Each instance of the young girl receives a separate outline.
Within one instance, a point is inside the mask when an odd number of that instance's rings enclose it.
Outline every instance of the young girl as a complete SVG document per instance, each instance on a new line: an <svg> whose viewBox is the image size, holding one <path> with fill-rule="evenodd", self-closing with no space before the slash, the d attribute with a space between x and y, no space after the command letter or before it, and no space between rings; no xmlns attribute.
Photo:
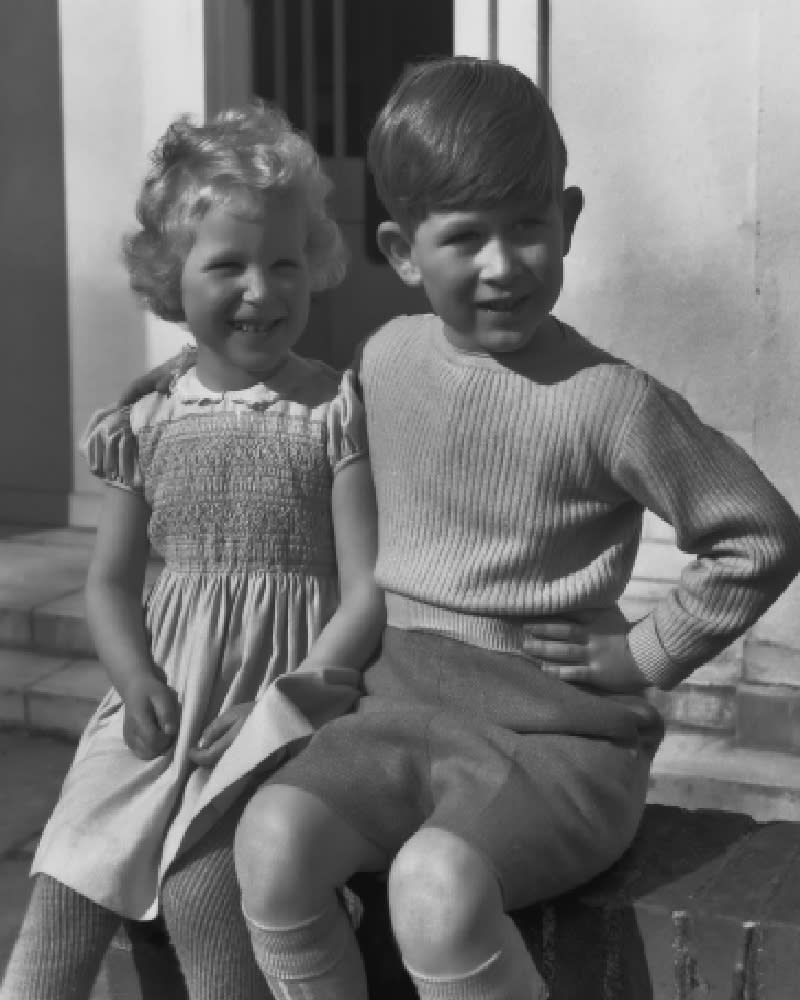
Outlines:
<svg viewBox="0 0 800 1000"><path fill-rule="evenodd" d="M91 469L109 484L86 589L88 619L98 652L114 684L85 731L35 858L32 899L0 993L4 1000L76 1000L89 994L103 955L122 918L149 919L161 908L193 999L270 997L253 960L232 866L232 835L244 791L324 720L347 710L357 697L360 669L378 642L384 616L382 597L374 585L375 513L361 408L350 381L292 351L307 322L311 291L337 284L344 272L344 245L324 205L330 186L309 143L273 108L223 113L204 127L181 117L158 143L136 210L141 228L123 244L132 286L156 315L187 325L196 342L196 366L177 379L167 395L154 394L95 418L85 441ZM166 562L142 611L141 598L150 543Z"/></svg>

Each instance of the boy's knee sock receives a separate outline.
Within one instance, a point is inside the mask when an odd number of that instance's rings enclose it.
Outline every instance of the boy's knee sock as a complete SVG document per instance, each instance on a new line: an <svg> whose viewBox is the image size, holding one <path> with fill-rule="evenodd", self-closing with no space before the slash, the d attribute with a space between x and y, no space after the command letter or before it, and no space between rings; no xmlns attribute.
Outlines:
<svg viewBox="0 0 800 1000"><path fill-rule="evenodd" d="M228 844L204 851L176 870L165 879L162 889L162 900L165 922L192 1000L272 1000L263 975L255 961L250 937L241 909L241 896L234 868L232 847Z"/></svg>
<svg viewBox="0 0 800 1000"><path fill-rule="evenodd" d="M8 963L0 991L1 1000L82 1000L89 996L103 957L120 922L120 917L45 874L36 878L25 919Z"/></svg>
<svg viewBox="0 0 800 1000"><path fill-rule="evenodd" d="M510 918L506 917L507 924L503 928L503 943L501 948L478 967L453 977L429 976L406 967L416 987L421 1000L537 1000L544 995L542 981L519 933Z"/></svg>
<svg viewBox="0 0 800 1000"><path fill-rule="evenodd" d="M348 917L338 903L333 904L309 920L295 926L282 928L266 928L245 916L250 932L256 959L276 1000L367 1000L366 978L359 948Z"/></svg>

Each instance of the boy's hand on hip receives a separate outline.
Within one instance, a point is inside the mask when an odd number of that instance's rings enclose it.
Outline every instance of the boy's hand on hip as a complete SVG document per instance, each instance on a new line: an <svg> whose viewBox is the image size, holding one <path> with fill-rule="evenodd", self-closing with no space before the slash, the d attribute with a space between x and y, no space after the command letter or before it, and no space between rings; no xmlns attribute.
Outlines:
<svg viewBox="0 0 800 1000"><path fill-rule="evenodd" d="M219 760L225 751L233 742L253 708L254 702L246 702L234 705L222 713L205 728L196 745L189 750L189 758L199 767L212 768Z"/></svg>
<svg viewBox="0 0 800 1000"><path fill-rule="evenodd" d="M124 706L123 739L134 754L144 760L150 760L166 752L173 743L178 730L180 715L180 707L176 694L170 687L157 677L145 677L132 682L122 694Z"/></svg>
<svg viewBox="0 0 800 1000"><path fill-rule="evenodd" d="M592 631L591 627L576 623L554 622L539 622L525 627L524 652L540 661L542 671L567 682L617 693L638 693L645 689L650 683L634 661L628 646L627 632L600 633Z"/></svg>

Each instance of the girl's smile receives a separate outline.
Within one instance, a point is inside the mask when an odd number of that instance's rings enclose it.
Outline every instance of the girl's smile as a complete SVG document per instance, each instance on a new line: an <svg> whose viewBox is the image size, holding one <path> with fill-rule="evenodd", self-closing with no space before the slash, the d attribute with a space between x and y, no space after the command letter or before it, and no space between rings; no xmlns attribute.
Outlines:
<svg viewBox="0 0 800 1000"><path fill-rule="evenodd" d="M185 260L181 282L182 301L187 323L197 342L197 374L208 387L224 391L245 388L265 379L282 367L306 326L310 301L309 270L306 256L307 211L301 197L294 192L277 190L266 193L256 214L248 205L227 204L211 208L197 225L194 243Z"/></svg>

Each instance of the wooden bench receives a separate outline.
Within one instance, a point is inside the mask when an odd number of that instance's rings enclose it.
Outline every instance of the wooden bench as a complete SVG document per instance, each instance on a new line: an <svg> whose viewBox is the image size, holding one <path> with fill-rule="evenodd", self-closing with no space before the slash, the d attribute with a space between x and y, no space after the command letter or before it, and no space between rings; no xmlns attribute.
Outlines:
<svg viewBox="0 0 800 1000"><path fill-rule="evenodd" d="M549 1000L794 1000L800 997L800 824L781 822L761 824L744 815L711 811L693 811L650 805L633 846L614 867L576 892L513 914L547 987ZM137 993L131 956L115 950L106 961L114 1000L187 1000L169 946L159 925L141 926L133 936L132 952L143 989ZM365 903L365 917L359 932L373 1000L415 1000L416 994L399 961L391 936L383 883L371 877L358 877L352 884Z"/></svg>

